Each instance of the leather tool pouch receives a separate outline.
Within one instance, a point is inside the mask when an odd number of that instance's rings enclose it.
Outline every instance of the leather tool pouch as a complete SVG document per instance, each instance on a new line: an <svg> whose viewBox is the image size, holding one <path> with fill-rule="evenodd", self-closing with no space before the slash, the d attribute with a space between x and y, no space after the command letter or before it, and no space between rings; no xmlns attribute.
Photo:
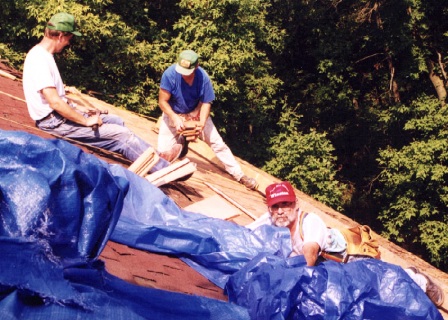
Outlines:
<svg viewBox="0 0 448 320"><path fill-rule="evenodd" d="M380 259L380 254L378 241L372 238L370 226L365 225L360 225L352 228L348 228L340 230L344 236L348 245L346 250L347 256L353 255L364 256L369 256L373 258Z"/></svg>

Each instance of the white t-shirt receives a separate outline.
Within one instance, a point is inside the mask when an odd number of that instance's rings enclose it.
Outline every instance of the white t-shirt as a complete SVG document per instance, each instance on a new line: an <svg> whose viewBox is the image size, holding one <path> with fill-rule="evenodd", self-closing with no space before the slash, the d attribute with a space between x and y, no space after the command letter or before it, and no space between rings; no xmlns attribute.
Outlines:
<svg viewBox="0 0 448 320"><path fill-rule="evenodd" d="M322 219L314 213L310 212L306 213L299 209L297 227L292 238L292 247L293 251L290 256L303 255L303 247L305 243L314 242L320 246L320 250L326 250L327 239L328 233L328 229L326 225ZM307 214L303 219L302 227L303 239L300 235L300 226L299 224L302 214Z"/></svg>
<svg viewBox="0 0 448 320"><path fill-rule="evenodd" d="M318 216L314 213L311 212L306 214L306 215L303 219L302 227L303 233L303 241L300 235L299 224L301 217L301 215L305 213L299 208L298 215L297 227L294 234L292 237L292 251L291 256L302 255L303 253L303 245L308 242L315 242L319 245L321 250L327 250L327 242L328 234L329 230L323 220ZM265 224L269 225L273 225L268 211L255 221L245 227L253 230L260 226Z"/></svg>
<svg viewBox="0 0 448 320"><path fill-rule="evenodd" d="M23 79L23 89L29 113L33 120L39 120L45 117L53 111L49 104L40 91L45 88L51 87L55 87L60 97L66 101L64 85L55 61L53 55L42 47L43 46L35 45L28 53L24 62Z"/></svg>

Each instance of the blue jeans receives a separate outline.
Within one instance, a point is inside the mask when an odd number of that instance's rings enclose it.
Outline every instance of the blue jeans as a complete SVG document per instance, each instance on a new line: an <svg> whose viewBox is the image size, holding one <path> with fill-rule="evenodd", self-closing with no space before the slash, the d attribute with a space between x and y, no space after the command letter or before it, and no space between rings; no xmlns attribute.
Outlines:
<svg viewBox="0 0 448 320"><path fill-rule="evenodd" d="M42 121L37 121L36 126L44 131L72 139L100 148L121 154L126 158L133 162L147 149L152 146L140 138L124 125L124 121L120 117L113 115L99 115L102 119L103 123L97 130L92 130L92 127L86 127L65 119L54 111L55 116ZM163 168L169 166L169 162L161 158L149 172L154 172Z"/></svg>

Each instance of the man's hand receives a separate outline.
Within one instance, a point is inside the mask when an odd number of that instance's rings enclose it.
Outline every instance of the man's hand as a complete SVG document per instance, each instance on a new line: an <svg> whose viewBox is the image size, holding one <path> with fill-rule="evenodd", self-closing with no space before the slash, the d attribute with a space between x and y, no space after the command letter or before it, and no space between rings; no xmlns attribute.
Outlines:
<svg viewBox="0 0 448 320"><path fill-rule="evenodd" d="M179 133L185 129L184 123L184 119L180 116L176 114L174 114L171 119L171 121L173 125Z"/></svg>
<svg viewBox="0 0 448 320"><path fill-rule="evenodd" d="M96 114L87 118L85 118L86 120L85 126L90 127L96 126L94 125L101 126L103 124L102 120L99 115L99 114L100 113Z"/></svg>
<svg viewBox="0 0 448 320"><path fill-rule="evenodd" d="M204 137L204 133L203 131L204 125L201 123L197 125L196 128L196 129L198 132L198 134L199 132L198 137L202 140L206 139Z"/></svg>

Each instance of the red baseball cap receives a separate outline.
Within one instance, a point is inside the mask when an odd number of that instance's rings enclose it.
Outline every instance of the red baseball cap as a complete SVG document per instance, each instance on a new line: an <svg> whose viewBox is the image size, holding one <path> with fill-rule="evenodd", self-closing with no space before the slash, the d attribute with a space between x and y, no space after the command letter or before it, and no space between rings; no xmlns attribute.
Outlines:
<svg viewBox="0 0 448 320"><path fill-rule="evenodd" d="M286 181L282 181L284 182L276 183L272 184L267 187L265 192L266 196L267 205L270 207L280 202L296 202L296 196L293 188L291 184Z"/></svg>

